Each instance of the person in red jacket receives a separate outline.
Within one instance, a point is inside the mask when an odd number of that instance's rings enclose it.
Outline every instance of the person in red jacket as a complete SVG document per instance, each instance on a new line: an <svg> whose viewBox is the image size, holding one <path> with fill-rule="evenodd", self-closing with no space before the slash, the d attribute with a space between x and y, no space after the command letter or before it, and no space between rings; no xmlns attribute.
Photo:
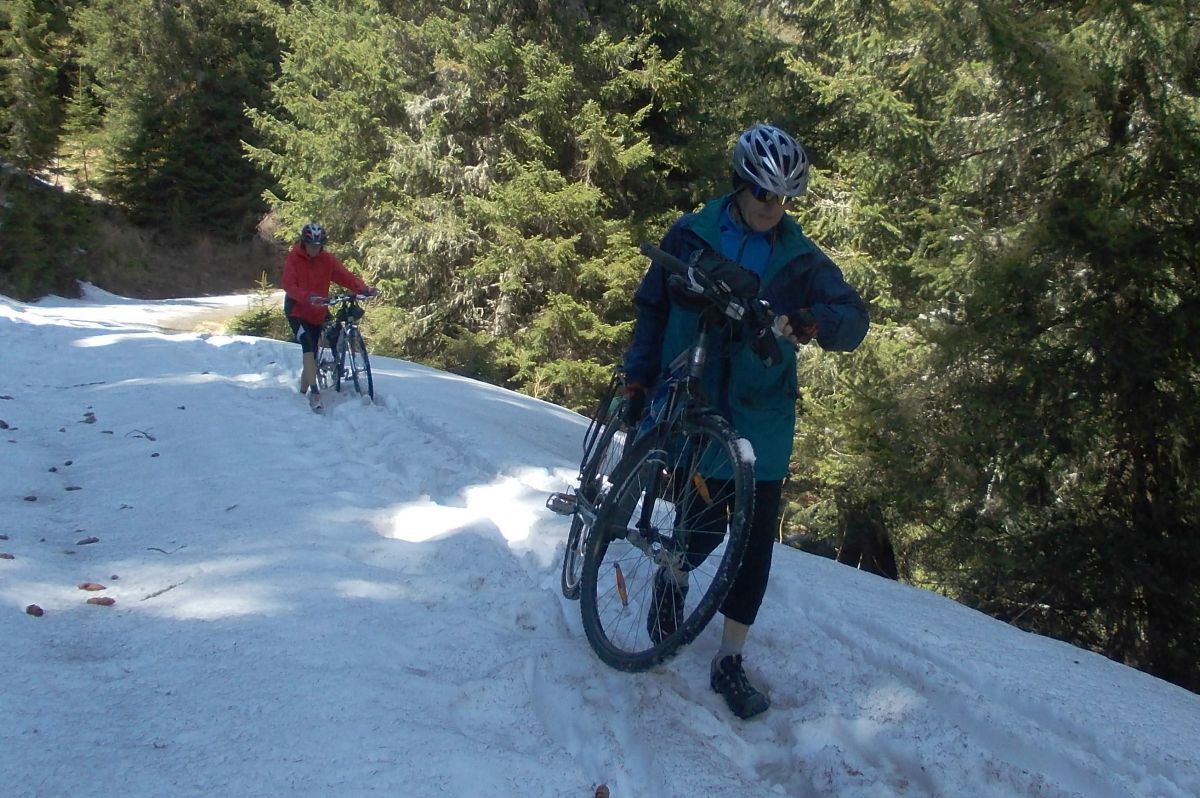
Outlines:
<svg viewBox="0 0 1200 798"><path fill-rule="evenodd" d="M303 227L299 241L290 249L283 271L282 286L285 293L284 312L296 340L302 347L302 368L299 387L301 393L307 395L314 410L321 409L320 393L316 383L316 352L322 326L329 316L325 303L329 294L329 285L333 282L357 293L373 295L375 290L351 272L333 255L324 249L328 237L323 225L311 221Z"/></svg>

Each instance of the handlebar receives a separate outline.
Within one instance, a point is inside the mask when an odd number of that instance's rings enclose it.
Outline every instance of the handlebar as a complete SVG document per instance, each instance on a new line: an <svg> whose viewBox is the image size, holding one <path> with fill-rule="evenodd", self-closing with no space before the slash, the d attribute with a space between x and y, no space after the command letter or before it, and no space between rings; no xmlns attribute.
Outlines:
<svg viewBox="0 0 1200 798"><path fill-rule="evenodd" d="M670 272L682 275L686 275L689 268L688 264L675 256L665 251L653 244L647 242L640 245L640 251L653 261L659 263Z"/></svg>
<svg viewBox="0 0 1200 798"><path fill-rule="evenodd" d="M371 299L377 296L377 294L370 294L357 293L353 294L342 294L316 300L312 300L312 304L328 307Z"/></svg>
<svg viewBox="0 0 1200 798"><path fill-rule="evenodd" d="M768 368L782 362L783 357L774 326L775 316L767 303L756 296L739 295L726 281L712 275L700 266L698 262L690 264L650 243L642 243L640 251L667 271L669 286L694 298L706 300L711 306L735 321L744 320L751 335L750 346Z"/></svg>

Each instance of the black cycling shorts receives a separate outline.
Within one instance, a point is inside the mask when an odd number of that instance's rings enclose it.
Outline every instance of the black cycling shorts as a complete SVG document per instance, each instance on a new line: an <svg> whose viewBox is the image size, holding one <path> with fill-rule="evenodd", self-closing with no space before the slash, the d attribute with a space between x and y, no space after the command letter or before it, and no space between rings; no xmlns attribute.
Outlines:
<svg viewBox="0 0 1200 798"><path fill-rule="evenodd" d="M321 331L323 325L306 322L290 314L290 311L295 303L288 297L284 304L285 317L292 330L294 340L300 344L304 353L316 353Z"/></svg>

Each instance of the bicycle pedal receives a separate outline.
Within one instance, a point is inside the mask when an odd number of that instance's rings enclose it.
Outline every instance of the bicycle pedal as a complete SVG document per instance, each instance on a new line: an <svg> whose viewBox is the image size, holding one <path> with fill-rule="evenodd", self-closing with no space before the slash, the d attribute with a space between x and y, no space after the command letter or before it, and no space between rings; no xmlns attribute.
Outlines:
<svg viewBox="0 0 1200 798"><path fill-rule="evenodd" d="M575 514L577 504L577 498L574 494L557 492L550 494L546 501L546 507L557 514L567 516Z"/></svg>

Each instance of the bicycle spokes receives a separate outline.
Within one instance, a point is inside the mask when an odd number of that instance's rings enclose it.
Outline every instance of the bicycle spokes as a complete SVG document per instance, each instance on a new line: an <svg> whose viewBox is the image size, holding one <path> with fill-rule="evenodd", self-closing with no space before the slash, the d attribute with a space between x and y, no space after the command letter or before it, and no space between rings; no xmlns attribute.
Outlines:
<svg viewBox="0 0 1200 798"><path fill-rule="evenodd" d="M743 459L728 424L718 417L708 417L682 422L678 432L646 436L635 443L613 476L613 485L597 512L597 521L586 547L582 584L584 626L595 651L609 664L625 670L641 670L663 661L701 632L724 598L744 551L753 487L753 465ZM654 578L661 570L680 577L670 607L679 622L664 634L657 622L664 597L655 598Z"/></svg>

